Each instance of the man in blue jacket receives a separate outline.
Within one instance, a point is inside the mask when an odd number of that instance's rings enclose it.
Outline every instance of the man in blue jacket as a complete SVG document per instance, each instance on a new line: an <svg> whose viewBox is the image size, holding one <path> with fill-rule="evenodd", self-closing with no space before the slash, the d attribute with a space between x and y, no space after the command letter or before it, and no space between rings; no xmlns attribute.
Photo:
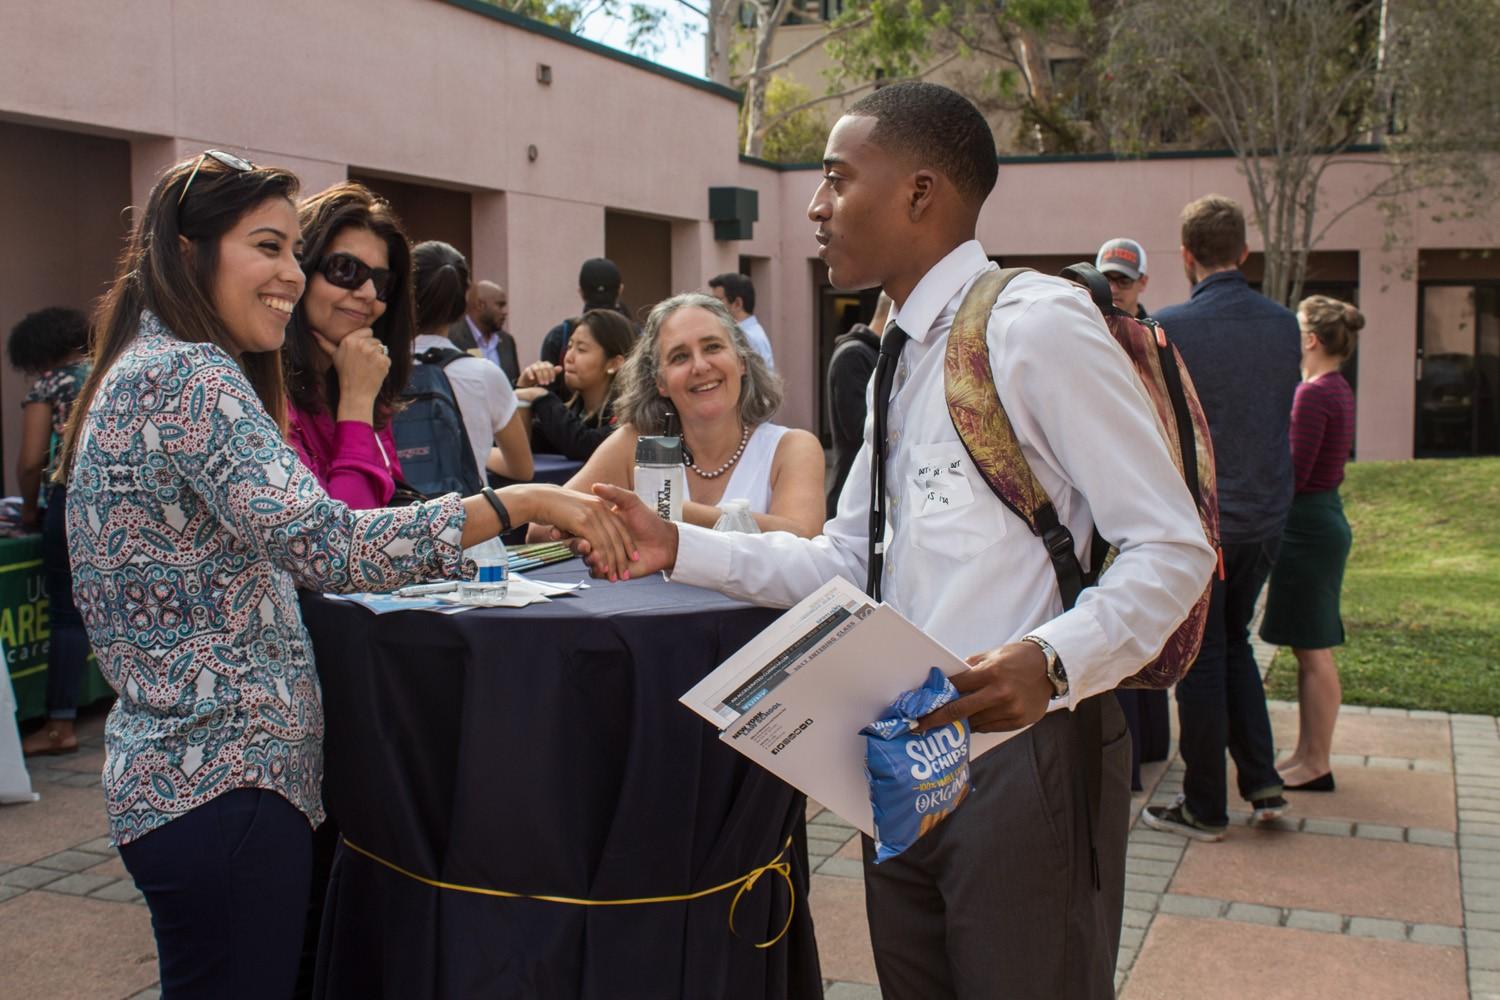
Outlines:
<svg viewBox="0 0 1500 1000"><path fill-rule="evenodd" d="M1177 689L1181 752L1186 768L1183 797L1176 805L1148 807L1142 818L1151 827L1206 841L1220 840L1228 823L1225 751L1232 753L1238 770L1238 792L1252 805L1254 822L1270 822L1287 810L1261 679L1249 642L1249 628L1259 594L1270 572L1294 491L1288 430L1294 391L1300 379L1299 325L1293 312L1252 290L1239 268L1248 255L1245 218L1237 202L1212 194L1187 205L1181 217L1183 263L1193 287L1189 301L1160 310L1156 317L1179 350L1192 376L1209 424L1216 460L1224 574L1214 588L1201 654Z"/></svg>

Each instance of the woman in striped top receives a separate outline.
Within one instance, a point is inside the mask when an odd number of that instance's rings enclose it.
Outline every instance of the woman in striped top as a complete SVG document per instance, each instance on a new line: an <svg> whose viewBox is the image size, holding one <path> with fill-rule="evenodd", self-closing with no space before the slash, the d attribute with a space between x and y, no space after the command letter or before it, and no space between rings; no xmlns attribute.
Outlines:
<svg viewBox="0 0 1500 1000"><path fill-rule="evenodd" d="M1339 370L1352 354L1365 319L1354 306L1325 296L1312 296L1300 302L1298 316L1302 334L1303 380L1295 393L1290 432L1296 492L1270 582L1261 636L1267 642L1291 647L1298 663L1299 733L1296 751L1278 767L1288 791L1334 791L1330 758L1334 728L1341 699L1341 687L1331 647L1344 643L1344 630L1339 610L1342 576L1353 538L1338 493L1353 441L1355 410L1352 389Z"/></svg>

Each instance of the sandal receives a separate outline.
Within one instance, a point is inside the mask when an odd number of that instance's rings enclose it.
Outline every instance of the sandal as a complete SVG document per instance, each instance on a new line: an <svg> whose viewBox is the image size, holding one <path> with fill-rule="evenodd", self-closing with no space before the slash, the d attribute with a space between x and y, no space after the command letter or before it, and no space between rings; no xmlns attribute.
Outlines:
<svg viewBox="0 0 1500 1000"><path fill-rule="evenodd" d="M24 757L63 755L77 752L80 747L75 735L70 741L64 742L61 729L53 727L44 727L24 739L22 743Z"/></svg>

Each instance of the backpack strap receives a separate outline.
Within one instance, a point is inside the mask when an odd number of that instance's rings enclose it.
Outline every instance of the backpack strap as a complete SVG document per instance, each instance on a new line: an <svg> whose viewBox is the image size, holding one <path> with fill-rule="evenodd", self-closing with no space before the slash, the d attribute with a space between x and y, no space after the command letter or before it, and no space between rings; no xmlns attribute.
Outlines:
<svg viewBox="0 0 1500 1000"><path fill-rule="evenodd" d="M1043 541L1054 569L1064 610L1072 609L1087 582L1069 530L1060 521L1052 501L1028 463L998 394L987 338L988 324L994 305L1008 283L1027 268L983 272L965 296L950 331L945 358L945 393L950 417L973 462L994 494ZM1073 723L1082 765L1078 775L1089 842L1092 881L1096 891L1102 888L1094 824L1102 806L1102 717L1100 697L1083 699L1074 713Z"/></svg>
<svg viewBox="0 0 1500 1000"><path fill-rule="evenodd" d="M434 346L423 352L413 356L419 363L432 364L444 369L455 360L470 356L465 352L453 347Z"/></svg>
<svg viewBox="0 0 1500 1000"><path fill-rule="evenodd" d="M1113 300L1113 292L1107 277L1090 263L1080 262L1065 268L1059 272L1059 276L1082 286L1088 291L1092 300L1106 318L1118 311Z"/></svg>
<svg viewBox="0 0 1500 1000"><path fill-rule="evenodd" d="M1073 606L1086 583L1070 531L1060 521L1052 501L1030 467L997 393L987 337L988 322L994 305L1011 280L1028 268L1014 268L984 272L973 284L959 308L950 333L945 356L945 393L950 417L971 459L993 493L1044 542L1056 574L1065 611Z"/></svg>

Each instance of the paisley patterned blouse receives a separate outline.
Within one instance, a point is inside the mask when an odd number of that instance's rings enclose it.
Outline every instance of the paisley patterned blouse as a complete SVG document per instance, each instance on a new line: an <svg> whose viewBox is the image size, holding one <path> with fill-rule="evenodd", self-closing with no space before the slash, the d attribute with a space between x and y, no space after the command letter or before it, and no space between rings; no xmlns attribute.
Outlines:
<svg viewBox="0 0 1500 1000"><path fill-rule="evenodd" d="M384 590L417 580L459 575L463 567L460 538L466 515L456 494L407 509L357 512L329 498L283 438L234 360L217 346L179 341L148 311L137 336L104 378L84 420L67 497L67 532L77 600L103 675L120 695L107 720L104 780L112 841L127 844L228 790L260 787L284 795L315 824L321 823L322 707L309 638L300 618L296 587L338 592Z"/></svg>

